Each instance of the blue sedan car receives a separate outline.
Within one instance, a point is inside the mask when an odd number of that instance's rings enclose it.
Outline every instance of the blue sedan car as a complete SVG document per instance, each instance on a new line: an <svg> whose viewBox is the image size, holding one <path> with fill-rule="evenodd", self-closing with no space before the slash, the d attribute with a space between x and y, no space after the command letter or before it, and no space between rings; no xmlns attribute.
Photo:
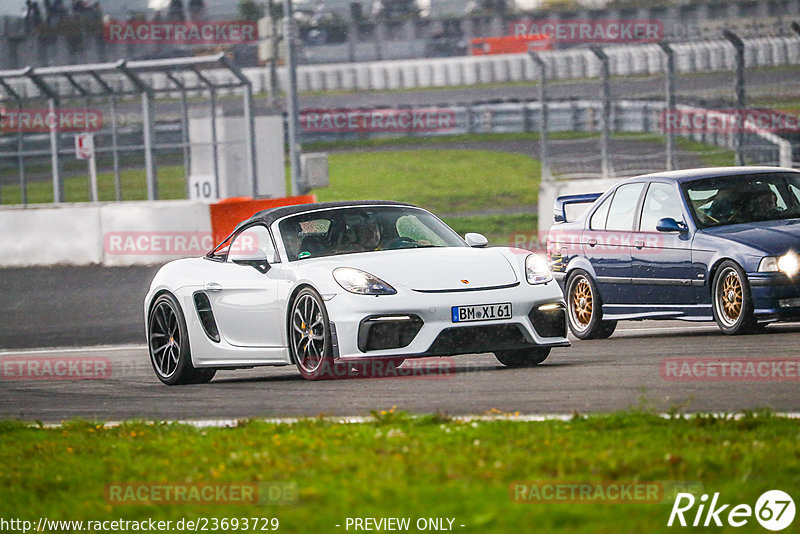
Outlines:
<svg viewBox="0 0 800 534"><path fill-rule="evenodd" d="M715 321L726 335L756 332L770 322L800 320L800 172L778 167L727 167L665 172L640 176L621 182L604 194L558 197L555 207L555 223L548 237L548 251L551 267L566 295L570 330L580 339L608 338L620 320L675 319L690 321ZM569 205L590 202L589 208L574 221L566 221Z"/></svg>

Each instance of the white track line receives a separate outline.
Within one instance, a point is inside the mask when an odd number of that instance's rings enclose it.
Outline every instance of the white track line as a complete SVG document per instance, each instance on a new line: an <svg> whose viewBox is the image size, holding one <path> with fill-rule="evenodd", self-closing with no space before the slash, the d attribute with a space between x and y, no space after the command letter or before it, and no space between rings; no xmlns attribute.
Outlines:
<svg viewBox="0 0 800 534"><path fill-rule="evenodd" d="M0 351L0 356L15 355L31 355L42 354L65 353L100 352L139 350L147 350L147 345L136 345L132 344L130 345L96 346L84 347L53 348L41 349L5 350Z"/></svg>
<svg viewBox="0 0 800 534"><path fill-rule="evenodd" d="M508 414L451 416L449 420L463 422L488 422L501 421L529 423L534 422L559 421L567 422L575 419L576 413L568 414L526 414L520 415ZM177 420L143 421L148 424L165 423L170 423L194 426L198 428L217 428L221 427L234 428L241 422L255 421L273 424L295 424L302 421L321 420L317 417L293 418L234 419ZM706 412L694 412L685 414L671 414L661 413L656 415L667 420L676 417L686 418L714 416L720 418L732 418L736 421L746 416L742 413ZM320 418L327 422L338 424L363 424L375 422L375 418L371 416L342 416ZM792 419L800 419L800 412L772 413L773 417ZM102 423L105 428L119 427L124 422L118 421ZM606 416L606 414L583 414L577 416L582 419ZM43 424L43 428L60 428L62 423ZM411 415L412 419L421 418L425 415ZM40 425L30 425L36 427Z"/></svg>
<svg viewBox="0 0 800 534"><path fill-rule="evenodd" d="M631 328L619 329L615 331L618 333L628 333L647 332L651 333L664 332L680 332L703 331L713 331L718 330L718 327L711 325L705 325L703 326L681 327L653 327Z"/></svg>

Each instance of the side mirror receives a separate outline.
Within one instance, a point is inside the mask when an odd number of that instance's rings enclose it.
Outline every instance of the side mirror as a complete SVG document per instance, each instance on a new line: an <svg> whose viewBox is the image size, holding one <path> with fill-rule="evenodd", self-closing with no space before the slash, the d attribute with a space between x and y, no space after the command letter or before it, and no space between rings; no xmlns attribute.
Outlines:
<svg viewBox="0 0 800 534"><path fill-rule="evenodd" d="M465 236L465 240L467 244L471 247L476 248L482 248L488 246L488 239L484 235L477 233L467 233Z"/></svg>
<svg viewBox="0 0 800 534"><path fill-rule="evenodd" d="M683 233L689 231L684 222L678 222L672 218L663 218L658 221L656 228L657 231L666 233L673 232Z"/></svg>
<svg viewBox="0 0 800 534"><path fill-rule="evenodd" d="M265 273L269 270L269 266L266 251L259 249L236 253L230 253L229 260L234 263L240 265L244 265L253 267L260 272Z"/></svg>

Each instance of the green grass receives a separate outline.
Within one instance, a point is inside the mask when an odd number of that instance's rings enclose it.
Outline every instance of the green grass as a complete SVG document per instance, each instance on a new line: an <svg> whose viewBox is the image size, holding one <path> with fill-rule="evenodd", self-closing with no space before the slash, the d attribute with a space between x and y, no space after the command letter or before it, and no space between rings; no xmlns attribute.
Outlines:
<svg viewBox="0 0 800 534"><path fill-rule="evenodd" d="M468 232L476 232L485 235L492 245L507 246L527 245L523 248L533 245L532 240L538 235L538 216L534 214L504 214L502 215L493 215L462 217L444 217L443 220L452 228L462 236Z"/></svg>
<svg viewBox="0 0 800 534"><path fill-rule="evenodd" d="M481 133L435 136L404 137L394 138L387 137L307 143L303 145L304 151L308 152L347 148L374 148L390 146L409 146L469 143L492 142L525 141L537 142L541 136L535 132L520 132L518 133ZM591 132L569 132L565 131L549 133L548 138L554 140L572 140L599 137L599 134Z"/></svg>
<svg viewBox="0 0 800 534"><path fill-rule="evenodd" d="M539 163L526 155L472 150L415 150L360 153L335 153L330 155L330 188L313 191L320 201L379 199L409 202L440 213L531 207L537 203L540 172Z"/></svg>
<svg viewBox="0 0 800 534"><path fill-rule="evenodd" d="M721 502L753 504L763 491L780 488L792 494L800 482L800 423L764 414L736 419L707 416L667 419L639 412L535 423L499 421L465 423L435 415L412 418L390 411L378 413L376 422L344 425L316 419L286 425L251 421L234 428L196 428L184 425L131 422L112 428L75 421L53 429L36 428L10 421L0 422L0 478L3 518L84 520L222 517L278 517L283 532L343 532L345 517L451 517L462 532L565 532L588 533L664 531L672 502L655 504L512 502L508 494L511 483L523 481L624 481L699 482L707 493L720 492ZM107 483L264 482L274 481L296 483L298 498L293 505L244 504L112 505L103 496ZM747 532L759 528L752 517Z"/></svg>
<svg viewBox="0 0 800 534"><path fill-rule="evenodd" d="M158 170L159 198L165 200L186 198L186 180L183 166L160 166ZM130 169L120 171L120 179L122 195L122 200L147 200L147 192L145 175L143 171ZM79 176L64 178L64 194L66 202L89 202L89 176ZM29 204L49 203L53 201L53 190L52 181L30 181L27 185L27 200ZM98 196L100 201L116 201L116 192L113 172L100 172L98 176ZM22 199L20 186L15 184L2 186L2 204L20 204Z"/></svg>
<svg viewBox="0 0 800 534"><path fill-rule="evenodd" d="M453 136L418 138L374 139L305 145L305 151L314 151L339 148L377 148L385 146L430 145L430 149L371 151L330 154L331 188L314 191L320 200L380 199L406 201L443 213L509 210L529 208L537 203L540 169L539 162L525 155L491 151L442 149L442 144L518 141L538 141L538 133L476 134ZM158 168L159 194L160 199L179 199L187 197L184 170L182 165L165 165ZM731 165L734 161L734 152L678 137L676 143L682 150L698 154L706 165ZM147 196L145 176L143 170L123 170L121 174L123 200L145 200ZM88 176L64 178L65 198L67 202L89 201ZM30 181L27 190L29 204L53 202L51 181ZM111 201L116 199L112 172L101 172L98 177L100 201ZM21 204L20 187L15 184L2 186L2 204ZM664 143L663 136L651 134L615 134L614 138L631 139L644 142ZM599 137L598 133L558 132L549 136L555 140L573 140ZM500 236L518 221L511 220L501 229L491 228L485 233ZM496 226L499 219L476 222Z"/></svg>
<svg viewBox="0 0 800 534"><path fill-rule="evenodd" d="M706 144L682 137L675 137L677 147L682 150L693 153L699 157L705 166L728 166L735 165L735 151Z"/></svg>

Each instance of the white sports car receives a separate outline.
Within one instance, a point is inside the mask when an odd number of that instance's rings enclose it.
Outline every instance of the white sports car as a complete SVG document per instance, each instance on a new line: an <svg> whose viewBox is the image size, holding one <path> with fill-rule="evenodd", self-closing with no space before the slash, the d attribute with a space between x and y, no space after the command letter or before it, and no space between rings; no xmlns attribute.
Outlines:
<svg viewBox="0 0 800 534"><path fill-rule="evenodd" d="M568 346L564 297L543 258L518 249L487 248L487 239L479 234L467 234L465 240L430 212L407 204L378 201L355 201L287 206L259 212L237 226L236 230L205 257L177 260L164 265L155 276L144 303L149 352L156 375L166 385L209 382L217 370L269 365L295 365L306 379L336 378L361 361L400 364L407 358L491 352L507 367L531 366L544 361L553 346Z"/></svg>

